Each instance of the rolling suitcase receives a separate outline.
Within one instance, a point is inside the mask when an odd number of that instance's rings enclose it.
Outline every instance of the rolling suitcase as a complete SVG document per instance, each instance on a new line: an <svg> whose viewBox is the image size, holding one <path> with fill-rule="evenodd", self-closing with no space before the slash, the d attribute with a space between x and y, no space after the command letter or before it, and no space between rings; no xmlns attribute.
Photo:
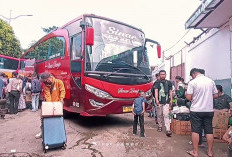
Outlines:
<svg viewBox="0 0 232 157"><path fill-rule="evenodd" d="M64 120L63 117L50 117L46 118L43 118L42 121L42 131L43 143L42 141L44 152L46 153L48 149L58 148L61 147L64 149L66 148L66 144L67 140L66 137L66 133L64 124Z"/></svg>

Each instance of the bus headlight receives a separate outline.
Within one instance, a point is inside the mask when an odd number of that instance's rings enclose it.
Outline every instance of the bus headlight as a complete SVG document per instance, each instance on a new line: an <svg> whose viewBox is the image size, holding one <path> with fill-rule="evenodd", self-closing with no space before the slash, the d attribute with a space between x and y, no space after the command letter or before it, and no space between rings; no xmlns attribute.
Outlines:
<svg viewBox="0 0 232 157"><path fill-rule="evenodd" d="M146 95L146 97L150 97L152 94L151 89L149 90L145 93Z"/></svg>
<svg viewBox="0 0 232 157"><path fill-rule="evenodd" d="M98 97L106 99L104 98L112 98L112 96L108 93L99 89L87 84L85 85L85 89L91 93L92 93Z"/></svg>

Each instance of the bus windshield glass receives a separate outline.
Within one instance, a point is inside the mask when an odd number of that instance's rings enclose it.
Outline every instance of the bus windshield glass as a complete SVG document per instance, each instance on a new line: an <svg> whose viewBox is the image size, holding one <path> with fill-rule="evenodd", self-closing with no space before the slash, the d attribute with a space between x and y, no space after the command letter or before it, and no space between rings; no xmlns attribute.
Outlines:
<svg viewBox="0 0 232 157"><path fill-rule="evenodd" d="M11 59L6 57L1 57L0 55L0 69L15 70L17 70L19 61L15 59Z"/></svg>
<svg viewBox="0 0 232 157"><path fill-rule="evenodd" d="M146 49L144 47L144 43L145 41L143 32L129 26L111 21L105 20L99 18L87 17L86 20L94 29L94 46L87 46L86 57L86 71L105 72L111 73L113 72L118 73L137 74L146 75L150 75L150 71L148 58Z"/></svg>

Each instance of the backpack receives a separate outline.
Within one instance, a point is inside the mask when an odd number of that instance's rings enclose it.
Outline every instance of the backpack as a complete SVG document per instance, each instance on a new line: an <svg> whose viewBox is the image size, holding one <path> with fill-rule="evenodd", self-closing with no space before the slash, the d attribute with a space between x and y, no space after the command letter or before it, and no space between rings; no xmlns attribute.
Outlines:
<svg viewBox="0 0 232 157"><path fill-rule="evenodd" d="M38 79L34 79L32 82L32 93L40 93L41 91L41 84L39 80Z"/></svg>

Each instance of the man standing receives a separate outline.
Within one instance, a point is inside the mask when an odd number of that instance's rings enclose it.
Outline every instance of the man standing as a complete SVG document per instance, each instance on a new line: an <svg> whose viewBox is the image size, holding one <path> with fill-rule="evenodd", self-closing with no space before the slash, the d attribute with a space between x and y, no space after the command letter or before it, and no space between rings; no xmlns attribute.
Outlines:
<svg viewBox="0 0 232 157"><path fill-rule="evenodd" d="M13 72L12 74L13 78L11 78L8 85L8 89L10 102L10 114L16 114L18 113L18 109L20 94L21 91L22 93L22 83L23 83L21 79L20 78L22 77L18 77L18 73L17 72Z"/></svg>
<svg viewBox="0 0 232 157"><path fill-rule="evenodd" d="M213 104L213 98L217 98L218 96L218 92L216 87L214 81L207 77L202 74L201 75L201 70L194 68L190 71L190 75L192 76L193 80L190 81L188 85L187 91L186 98L192 102L192 104L190 110L190 116L192 131L193 150L191 151L187 151L188 154L192 156L197 157L198 155L199 134L201 133L201 129L203 128L206 135L207 140L208 144L208 153L207 151L208 156L213 156L213 133L212 120L214 115Z"/></svg>
<svg viewBox="0 0 232 157"><path fill-rule="evenodd" d="M216 87L218 91L218 96L220 96L216 99L214 99L214 109L218 110L222 110L229 111L231 107L232 103L232 98L228 95L223 92L223 87L220 85L216 85Z"/></svg>
<svg viewBox="0 0 232 157"><path fill-rule="evenodd" d="M182 83L182 78L180 76L176 76L175 78L177 85L176 92L177 98L181 98L184 99L185 97L185 91L184 90L185 86L183 82Z"/></svg>
<svg viewBox="0 0 232 157"><path fill-rule="evenodd" d="M41 79L41 83L42 81L44 84L43 89L45 100L48 102L56 102L60 101L60 102L64 103L65 94L65 90L64 85L62 81L62 80L57 79L53 77L50 73L45 72L40 75ZM36 135L36 138L40 138L42 137L42 133L41 132Z"/></svg>
<svg viewBox="0 0 232 157"><path fill-rule="evenodd" d="M162 130L162 121L164 118L164 121L166 129L166 134L169 138L172 134L172 133L170 129L169 112L172 106L172 84L170 81L166 80L166 72L165 70L161 70L159 73L160 79L155 84L155 98L157 107L158 121L158 131L161 132Z"/></svg>

